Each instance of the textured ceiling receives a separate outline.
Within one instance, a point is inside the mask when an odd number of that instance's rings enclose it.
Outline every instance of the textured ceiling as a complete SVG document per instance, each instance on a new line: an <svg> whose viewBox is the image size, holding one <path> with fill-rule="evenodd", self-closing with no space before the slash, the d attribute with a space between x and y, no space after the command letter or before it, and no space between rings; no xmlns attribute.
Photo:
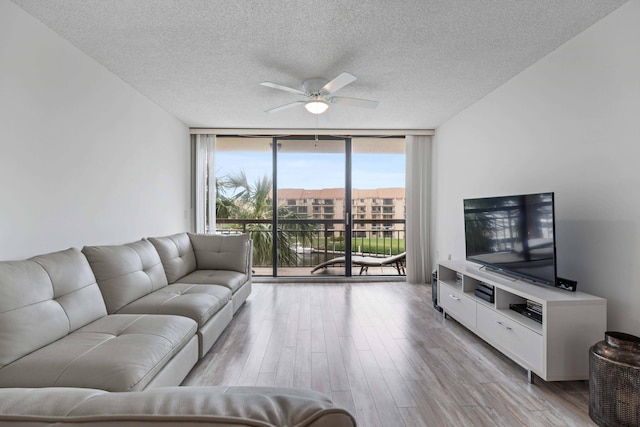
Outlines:
<svg viewBox="0 0 640 427"><path fill-rule="evenodd" d="M304 79L315 77L331 79L345 70L359 78L355 82L339 91L337 95L373 99L380 103L376 110L334 105L317 119L319 127L353 129L432 129L487 94L539 59L623 4L627 0L418 0L396 1L364 0L262 0L256 1L175 0L12 0L17 4L186 124L192 127L265 128L316 128L316 118L301 107L267 115L264 110L298 100L298 96L258 85L264 80L298 88Z"/></svg>

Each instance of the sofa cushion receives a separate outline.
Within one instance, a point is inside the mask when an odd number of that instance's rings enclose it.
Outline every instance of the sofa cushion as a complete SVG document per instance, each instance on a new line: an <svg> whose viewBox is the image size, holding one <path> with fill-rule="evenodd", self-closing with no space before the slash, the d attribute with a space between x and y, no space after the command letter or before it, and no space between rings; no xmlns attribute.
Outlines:
<svg viewBox="0 0 640 427"><path fill-rule="evenodd" d="M189 233L195 255L197 270L229 270L247 274L250 268L249 263L250 261L249 256L250 238L249 234L224 235L208 235Z"/></svg>
<svg viewBox="0 0 640 427"><path fill-rule="evenodd" d="M212 285L218 285L223 286L229 289L234 293L248 280L248 275L234 271L222 270L197 270L178 280L178 283L207 284Z"/></svg>
<svg viewBox="0 0 640 427"><path fill-rule="evenodd" d="M180 233L169 236L150 238L148 239L155 247L162 261L166 276L169 283L173 283L182 277L192 272L196 269L196 260L191 241L187 233Z"/></svg>
<svg viewBox="0 0 640 427"><path fill-rule="evenodd" d="M126 244L114 246L85 246L82 250L88 260L97 280L109 313L115 313L126 305L167 285L167 279L158 253L153 245L148 240L142 240Z"/></svg>
<svg viewBox="0 0 640 427"><path fill-rule="evenodd" d="M103 317L57 341L27 355L0 370L0 387L48 387L52 386L69 387L94 388L112 391L142 390L167 363L177 353L192 339L196 332L197 324L191 319L179 316L118 314Z"/></svg>
<svg viewBox="0 0 640 427"><path fill-rule="evenodd" d="M232 292L227 288L222 286L187 284L179 283L170 285L143 297L122 308L118 313L153 314L169 314L185 316L195 320L199 326L203 325L231 299Z"/></svg>
<svg viewBox="0 0 640 427"><path fill-rule="evenodd" d="M0 368L65 336L70 332L106 315L105 305L88 262L78 249L71 249L34 257L29 260L0 262Z"/></svg>
<svg viewBox="0 0 640 427"><path fill-rule="evenodd" d="M356 421L349 412L335 406L327 396L316 391L299 389L268 387L237 387L211 386L207 387L170 387L147 390L141 393L109 393L96 390L79 390L55 388L41 389L14 389L0 390L0 420L12 421L67 422L76 422L80 425L120 426L141 425L217 426L222 427L236 426L319 427L356 427Z"/></svg>

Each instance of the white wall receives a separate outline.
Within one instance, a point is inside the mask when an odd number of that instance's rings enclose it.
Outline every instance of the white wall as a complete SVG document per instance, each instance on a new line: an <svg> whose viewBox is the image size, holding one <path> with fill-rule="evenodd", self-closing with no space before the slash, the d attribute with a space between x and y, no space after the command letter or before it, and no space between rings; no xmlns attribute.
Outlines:
<svg viewBox="0 0 640 427"><path fill-rule="evenodd" d="M188 128L93 60L9 1L0 0L0 260L17 259L73 246L121 243L147 236L166 234L190 229L190 154Z"/></svg>
<svg viewBox="0 0 640 427"><path fill-rule="evenodd" d="M556 198L558 275L578 280L579 290L608 298L608 328L640 336L640 127L640 0L632 0L437 129L433 149L433 200L435 209L432 221L434 261L449 256L460 259L465 257L463 226L462 200L466 198L548 191L554 191Z"/></svg>

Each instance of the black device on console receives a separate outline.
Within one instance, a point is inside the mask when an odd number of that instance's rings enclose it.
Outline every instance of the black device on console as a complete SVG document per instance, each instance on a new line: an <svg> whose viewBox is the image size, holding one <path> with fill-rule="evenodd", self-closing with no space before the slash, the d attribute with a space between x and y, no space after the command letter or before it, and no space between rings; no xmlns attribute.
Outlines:
<svg viewBox="0 0 640 427"><path fill-rule="evenodd" d="M556 283L556 287L560 288L561 289L570 291L575 292L577 288L577 281L574 281L569 279L558 277Z"/></svg>
<svg viewBox="0 0 640 427"><path fill-rule="evenodd" d="M510 304L509 307L510 309L519 313L539 323L542 323L542 313L532 308L527 304Z"/></svg>
<svg viewBox="0 0 640 427"><path fill-rule="evenodd" d="M475 289L474 292L475 296L476 296L490 303L494 303L494 295L492 294L488 294L483 291L480 289Z"/></svg>
<svg viewBox="0 0 640 427"><path fill-rule="evenodd" d="M494 298L494 287L485 283L481 282L476 285L476 289L474 290L474 294L478 297L490 303L494 303L495 299Z"/></svg>

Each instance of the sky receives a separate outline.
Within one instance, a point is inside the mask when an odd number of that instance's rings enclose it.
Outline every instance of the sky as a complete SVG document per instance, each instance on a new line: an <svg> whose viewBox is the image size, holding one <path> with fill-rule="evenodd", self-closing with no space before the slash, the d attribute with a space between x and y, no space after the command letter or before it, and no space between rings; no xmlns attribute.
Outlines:
<svg viewBox="0 0 640 427"><path fill-rule="evenodd" d="M302 188L306 189L343 188L345 184L345 175L344 154L334 153L323 154L279 153L278 158L278 188ZM359 189L370 189L396 187L405 188L405 154L352 154L352 187ZM272 168L271 161L271 153L225 152L217 152L215 170L218 177L236 173L237 171L244 170L251 184L265 175L271 175Z"/></svg>

